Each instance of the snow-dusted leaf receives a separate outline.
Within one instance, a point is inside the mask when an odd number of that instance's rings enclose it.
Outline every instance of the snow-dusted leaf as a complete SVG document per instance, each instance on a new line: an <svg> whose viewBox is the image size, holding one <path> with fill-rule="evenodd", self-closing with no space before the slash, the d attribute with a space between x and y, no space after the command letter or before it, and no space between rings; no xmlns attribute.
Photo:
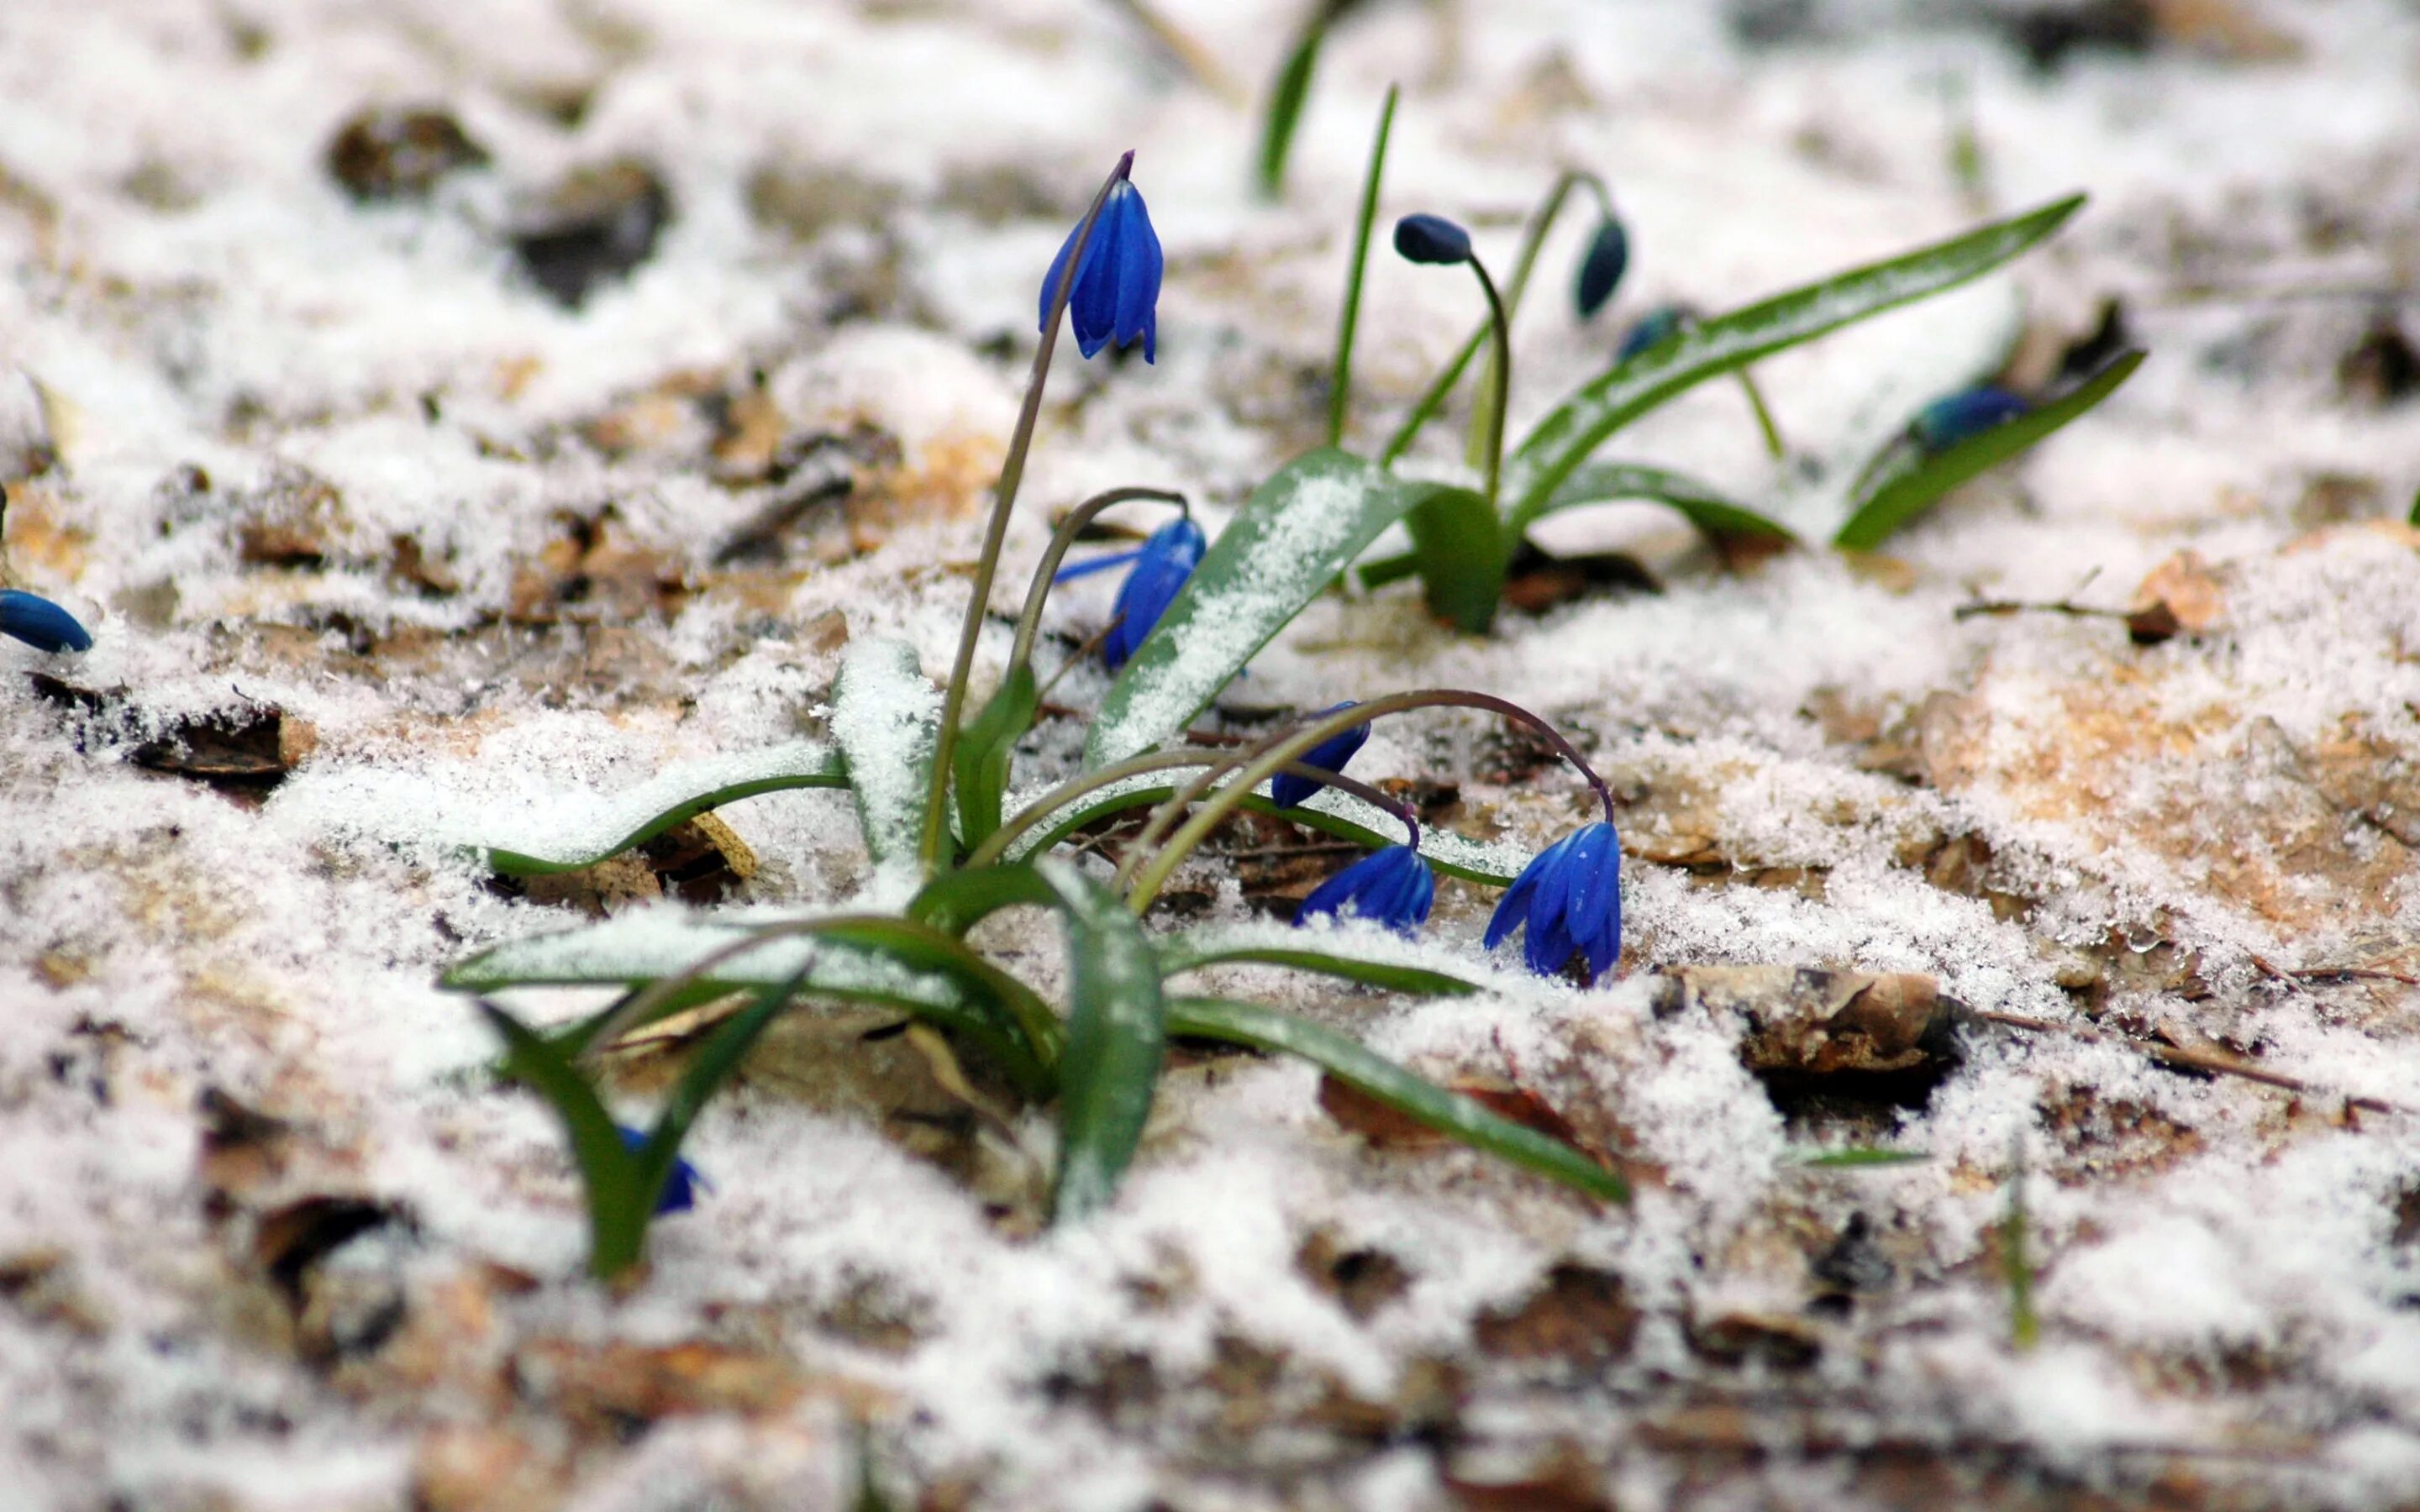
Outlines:
<svg viewBox="0 0 2420 1512"><path fill-rule="evenodd" d="M852 643L833 691L830 728L844 756L866 848L878 866L913 860L918 852L938 744L940 695L923 676L914 647L898 640L870 640Z"/></svg>
<svg viewBox="0 0 2420 1512"><path fill-rule="evenodd" d="M1162 977L1224 964L1265 964L1335 977L1390 990L1432 995L1460 995L1482 989L1485 973L1440 950L1367 923L1302 928L1264 923L1240 926L1218 926L1182 933L1157 942Z"/></svg>
<svg viewBox="0 0 2420 1512"><path fill-rule="evenodd" d="M1242 670L1248 661L1419 498L1417 486L1398 481L1364 459L1329 448L1301 455L1261 485L1219 536L1105 697L1086 740L1085 764L1095 769L1153 748L1180 731Z"/></svg>
<svg viewBox="0 0 2420 1512"><path fill-rule="evenodd" d="M1066 1045L1060 1062L1060 1149L1052 1193L1053 1221L1077 1219L1108 1206L1138 1146L1150 1113L1165 1052L1166 1033L1156 958L1135 918L1117 895L1065 864L1044 858L1034 869L1058 896L1066 936L1070 1008Z"/></svg>
<svg viewBox="0 0 2420 1512"><path fill-rule="evenodd" d="M1590 463L1574 471L1539 512L1539 516L1590 504L1625 500L1645 500L1668 505L1682 514L1694 526L1710 536L1740 536L1793 539L1792 532L1784 526L1699 481L1668 469L1630 463Z"/></svg>

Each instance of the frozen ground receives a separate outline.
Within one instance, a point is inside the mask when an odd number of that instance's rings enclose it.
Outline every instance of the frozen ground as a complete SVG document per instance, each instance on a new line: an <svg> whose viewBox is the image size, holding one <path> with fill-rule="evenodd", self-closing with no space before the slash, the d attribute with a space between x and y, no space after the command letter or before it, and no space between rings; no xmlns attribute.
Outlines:
<svg viewBox="0 0 2420 1512"><path fill-rule="evenodd" d="M2406 1506L2420 1484L2419 536L2399 523L2420 476L2411 357L2373 327L2412 318L2420 247L2420 15L2385 0L2173 0L2138 8L2149 47L2026 63L2005 7L1508 0L1370 5L1328 51L1283 206L1247 194L1253 116L1171 63L1121 7L1075 1L11 0L0 12L0 405L8 575L78 609L100 644L72 661L0 646L0 1502L97 1509L842 1506L866 1457L898 1505L1116 1508L2012 1504ZM1498 260L1560 164L1611 179L1636 248L1615 320L1673 297L1719 307L2081 188L2092 208L2016 275L1759 368L1788 432L1817 453L1887 432L1917 400L1997 364L2023 297L2028 351L2056 355L2112 297L2151 362L2108 407L1859 565L1807 551L1726 577L1641 512L1575 521L1559 548L1625 540L1666 578L1457 639L1401 589L1316 606L1233 697L1284 707L1449 682L1505 692L1565 718L1626 797L1628 980L1420 1005L1326 992L1301 1004L1441 1078L1528 1090L1640 1178L1635 1207L1601 1212L1467 1154L1370 1141L1324 1110L1311 1072L1231 1057L1183 1064L1117 1210L1079 1231L1033 1237L1028 1161L870 1016L799 1023L705 1119L691 1149L717 1193L659 1231L653 1275L622 1300L582 1281L576 1186L544 1109L484 1075L494 1044L438 972L479 946L567 923L648 870L516 897L446 841L572 834L658 771L799 740L852 638L903 635L943 671L1048 255L1117 152L1130 147L1170 257L1156 365L1063 363L1010 548L1012 577L1041 548L1047 513L1119 483L1185 488L1212 519L1316 434L1352 197L1378 97L1405 83L1387 207L1461 215ZM1750 1072L1734 1018L1659 995L1657 970L1718 963L1926 973L1966 1006L2049 1026L1974 1026L1915 1082ZM1356 771L1461 785L1458 828L1536 844L1583 811L1578 787L1466 720L1382 728ZM1465 280L1380 258L1365 305L1360 425L1374 440L1476 314ZM848 898L869 875L840 794L756 797L722 814L757 863L736 901L770 907ZM486 153L419 197L356 201L327 162L346 119L381 103L442 108ZM636 265L566 309L514 251L569 175L612 163ZM1576 327L1559 298L1578 230L1551 246L1521 325L1515 427L1604 361L1614 320ZM1736 390L1710 387L1619 448L1773 495ZM1295 6L1190 0L1167 13L1253 92L1275 69ZM2155 568L2188 633L2139 647L2108 617L1952 613L1973 598L2125 608ZM2001 1224L2022 1150L2041 1339L2012 1344ZM1189 907L1239 917L1273 882L1248 858L1187 874ZM197 779L190 737L205 716L256 732L248 781ZM1474 959L1487 895L1443 887L1435 949ZM1795 1157L1850 1141L1929 1151L1922 1165L1840 1172ZM758 552L722 549L768 510L819 498ZM622 1066L633 1110L664 1084L661 1045ZM1056 610L1071 640L1099 622L1104 585ZM1079 724L1038 738L1034 772L1072 756Z"/></svg>

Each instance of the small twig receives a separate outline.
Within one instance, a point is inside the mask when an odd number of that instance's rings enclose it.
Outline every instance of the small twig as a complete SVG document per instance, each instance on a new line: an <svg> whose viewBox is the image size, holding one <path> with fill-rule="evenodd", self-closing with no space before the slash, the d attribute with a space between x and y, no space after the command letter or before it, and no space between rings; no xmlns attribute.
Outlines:
<svg viewBox="0 0 2420 1512"><path fill-rule="evenodd" d="M1144 0L1110 0L1114 8L1125 12L1147 35L1162 54L1202 86L1239 109L1249 104L1249 94L1202 42L1168 20Z"/></svg>
<svg viewBox="0 0 2420 1512"><path fill-rule="evenodd" d="M2253 1081L2307 1096L2341 1096L2348 1106L2382 1113L2406 1111L2400 1105L2366 1096L2340 1093L2288 1074L2271 1071L2233 1056L2153 1042L2084 1025L2066 1023L1991 1011L1967 1010L1966 1018L2035 1032L2064 1033L2079 1039L2122 1045L2138 1051L2170 1067Z"/></svg>
<svg viewBox="0 0 2420 1512"><path fill-rule="evenodd" d="M2282 967L2255 953L2250 958L2256 967L2276 980L2298 984L2317 983L2333 984L2359 980L2379 980L2420 987L2420 976L2377 968L2353 966L2294 968Z"/></svg>
<svg viewBox="0 0 2420 1512"><path fill-rule="evenodd" d="M2128 622L2132 617L2127 611L2076 604L2070 599L2062 598L2055 601L1978 600L1958 606L1953 611L1953 619L1960 621L1984 616L1998 617L2028 612L2055 613L2082 618L2101 618Z"/></svg>

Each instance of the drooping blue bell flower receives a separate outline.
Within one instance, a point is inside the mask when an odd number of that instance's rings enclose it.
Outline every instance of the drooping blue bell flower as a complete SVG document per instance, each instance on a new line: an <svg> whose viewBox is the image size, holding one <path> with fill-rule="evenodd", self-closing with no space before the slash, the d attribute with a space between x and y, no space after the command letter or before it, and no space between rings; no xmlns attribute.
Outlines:
<svg viewBox="0 0 2420 1512"><path fill-rule="evenodd" d="M1617 362L1626 362L1641 353L1661 346L1678 335L1689 318L1689 312L1683 306L1675 304L1658 307L1643 315L1627 329L1617 348Z"/></svg>
<svg viewBox="0 0 2420 1512"><path fill-rule="evenodd" d="M1454 222L1432 213L1416 213L1400 218L1394 228L1393 244L1400 256L1416 263L1449 266L1468 262L1473 252L1468 232Z"/></svg>
<svg viewBox="0 0 2420 1512"><path fill-rule="evenodd" d="M1121 177L1109 193L1076 269L1067 308L1081 356L1090 360L1107 344L1122 347L1140 339L1146 363L1156 361L1156 304L1163 278L1163 255L1141 194L1123 173ZM1083 227L1080 221L1058 252L1040 287L1039 327L1048 329L1054 294Z"/></svg>
<svg viewBox="0 0 2420 1512"><path fill-rule="evenodd" d="M1525 955L1530 969L1544 975L1559 975L1575 952L1585 957L1591 977L1602 977L1619 959L1621 937L1620 841L1611 824L1598 821L1572 833L1536 856L1501 898L1484 935L1484 946L1492 949L1526 924Z"/></svg>
<svg viewBox="0 0 2420 1512"><path fill-rule="evenodd" d="M1299 906L1294 921L1299 926L1317 917L1340 918L1345 910L1407 935L1415 933L1430 915L1435 894L1435 879L1428 863L1411 845L1389 845L1343 869L1321 884Z"/></svg>
<svg viewBox="0 0 2420 1512"><path fill-rule="evenodd" d="M1186 516L1157 529L1140 547L1067 567L1055 574L1054 582L1063 582L1127 563L1135 563L1115 599L1113 625L1103 643L1103 660L1111 671L1120 671L1158 622L1206 550L1206 539L1200 527Z"/></svg>
<svg viewBox="0 0 2420 1512"><path fill-rule="evenodd" d="M658 1215L688 1211L694 1207L696 1189L711 1186L690 1161L676 1156L653 1211ZM634 1154L641 1152L649 1141L649 1135L636 1129L616 1123L615 1127L626 1148Z"/></svg>
<svg viewBox="0 0 2420 1512"><path fill-rule="evenodd" d="M1316 745L1299 758L1298 764L1326 771L1341 773L1353 755L1365 744L1371 733L1371 725L1364 721ZM1326 785L1314 779L1282 771L1271 779L1271 799L1280 808L1294 808L1303 803ZM1323 711L1321 717L1338 713L1352 706L1348 701Z"/></svg>
<svg viewBox="0 0 2420 1512"><path fill-rule="evenodd" d="M1626 270L1629 251L1625 227L1619 219L1610 216L1601 222L1579 266L1575 290L1575 306L1582 320L1591 317L1611 299Z"/></svg>
<svg viewBox="0 0 2420 1512"><path fill-rule="evenodd" d="M54 602L34 594L14 590L0 590L0 632L51 654L88 651L93 643L91 636L72 615Z"/></svg>
<svg viewBox="0 0 2420 1512"><path fill-rule="evenodd" d="M1933 454L2023 416L2032 408L2024 397L1995 386L1981 385L1947 395L1925 407L1910 424L1909 435L1918 447Z"/></svg>

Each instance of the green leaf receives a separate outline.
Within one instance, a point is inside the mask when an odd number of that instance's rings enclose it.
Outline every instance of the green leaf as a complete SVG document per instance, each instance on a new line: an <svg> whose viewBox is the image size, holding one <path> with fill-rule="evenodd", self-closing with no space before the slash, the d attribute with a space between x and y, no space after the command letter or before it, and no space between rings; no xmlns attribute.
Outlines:
<svg viewBox="0 0 2420 1512"><path fill-rule="evenodd" d="M866 847L877 866L915 862L920 845L926 797L930 791L937 750L940 696L923 676L914 648L898 640L873 640L851 644L833 691L830 727L844 755Z"/></svg>
<svg viewBox="0 0 2420 1512"><path fill-rule="evenodd" d="M1433 613L1466 633L1484 634L1491 625L1503 590L1509 556L1507 538L1495 511L1481 493L1466 487L1418 485L1419 500L1404 517L1413 542L1412 557L1421 577L1426 603Z"/></svg>
<svg viewBox="0 0 2420 1512"><path fill-rule="evenodd" d="M1853 504L1852 513L1834 538L1834 545L1846 549L1872 550L1950 491L1992 467L2012 457L2095 407L2129 378L2146 356L2139 350L2121 354L2075 389L2023 415L1929 455L1901 440L1872 465Z"/></svg>
<svg viewBox="0 0 2420 1512"><path fill-rule="evenodd" d="M820 744L800 742L767 750L685 764L617 795L559 804L531 817L528 836L482 844L491 869L508 875L543 875L586 868L641 844L702 813L753 795L783 790L846 786L846 773L837 752Z"/></svg>
<svg viewBox="0 0 2420 1512"><path fill-rule="evenodd" d="M1108 1206L1139 1145L1152 1106L1165 1051L1166 1030L1156 959L1137 920L1115 894L1067 865L1047 858L1036 863L1035 872L1057 894L1064 925L1070 980L1067 1042L1060 1062L1060 1149L1052 1193L1052 1222L1082 1218Z"/></svg>
<svg viewBox="0 0 2420 1512"><path fill-rule="evenodd" d="M1618 363L1557 406L1531 432L1507 464L1506 492L1516 500L1511 517L1514 528L1525 530L1593 452L1619 428L1695 385L1846 325L1977 278L2046 238L2081 208L2085 196L2078 195L1892 259L1849 271L1686 329L1680 336Z"/></svg>
<svg viewBox="0 0 2420 1512"><path fill-rule="evenodd" d="M1359 799L1328 787L1297 808L1280 809L1260 793L1243 798L1242 807L1284 818L1316 830L1374 849L1403 842L1402 823L1392 815ZM1016 858L1044 854L1075 832L1109 815L1161 803L1177 792L1177 785L1156 777L1143 777L1099 791L1021 837L1010 852ZM1513 845L1476 841L1431 825L1421 829L1419 852L1438 872L1494 887L1509 887L1531 859L1531 854Z"/></svg>
<svg viewBox="0 0 2420 1512"><path fill-rule="evenodd" d="M1167 1004L1167 1022L1171 1034L1217 1040L1295 1055L1317 1064L1329 1075L1399 1113L1476 1149L1607 1201L1627 1202L1629 1190L1622 1179L1569 1146L1499 1116L1474 1101L1423 1080L1334 1030L1256 1004L1199 997L1176 997Z"/></svg>
<svg viewBox="0 0 2420 1512"><path fill-rule="evenodd" d="M884 1006L941 1026L995 1060L1029 1097L1048 1096L1063 1030L1046 1002L949 934L911 920L871 915L837 915L826 919L771 921L795 928L714 967L700 978L695 990L664 1005L667 1013L721 993L778 983L803 966L811 966L803 989L816 995ZM450 990L484 993L515 986L642 986L679 975L699 959L761 933L763 927L675 910L645 910L581 929L506 942L459 963L442 981ZM577 1029L557 1041L575 1054L587 1042ZM583 1027L591 1034L604 1021L600 1014Z"/></svg>
<svg viewBox="0 0 2420 1512"><path fill-rule="evenodd" d="M608 1279L627 1270L641 1259L654 1199L643 1184L642 1162L624 1146L618 1131L593 1087L561 1049L494 1004L481 999L477 1006L506 1045L505 1074L536 1091L552 1108L563 1126L581 1174L589 1220L592 1273Z"/></svg>
<svg viewBox="0 0 2420 1512"><path fill-rule="evenodd" d="M1280 197L1291 147L1307 100L1334 8L1326 0L1317 0L1294 48L1289 52L1274 79L1263 124L1257 170L1262 197L1272 200Z"/></svg>
<svg viewBox="0 0 2420 1512"><path fill-rule="evenodd" d="M962 733L952 753L962 841L971 848L999 829L1015 746L1031 728L1039 702L1038 686L1030 662L1018 662Z"/></svg>
<svg viewBox="0 0 2420 1512"><path fill-rule="evenodd" d="M1350 410L1352 361L1367 261L1392 123L1400 94L1398 86L1390 85L1384 100L1365 176L1342 303L1331 378L1327 444L1332 447L1342 446Z"/></svg>
<svg viewBox="0 0 2420 1512"><path fill-rule="evenodd" d="M1931 1158L1928 1151L1893 1149L1873 1147L1849 1146L1833 1149L1792 1151L1790 1158L1793 1164L1815 1168L1875 1168L1924 1163Z"/></svg>
<svg viewBox="0 0 2420 1512"><path fill-rule="evenodd" d="M1665 504L1680 512L1693 526L1711 537L1761 537L1795 540L1789 529L1699 481L1669 470L1636 464L1592 462L1575 471L1538 512L1536 517L1567 509L1622 500L1644 500Z"/></svg>
<svg viewBox="0 0 2420 1512"><path fill-rule="evenodd" d="M782 983L764 989L750 1007L723 1023L692 1057L674 1088L638 1157L640 1189L644 1209L651 1214L677 1162L680 1147L707 1099L737 1067L749 1050L790 1003L812 968L812 962Z"/></svg>
<svg viewBox="0 0 2420 1512"><path fill-rule="evenodd" d="M1461 996L1483 989L1478 973L1452 974L1435 967L1434 951L1374 928L1311 930L1264 925L1241 927L1222 926L1183 933L1158 941L1157 951L1163 979L1208 966L1230 964L1266 964L1333 977L1388 990L1431 996Z"/></svg>
<svg viewBox="0 0 2420 1512"><path fill-rule="evenodd" d="M1084 764L1093 770L1152 748L1182 730L1274 636L1418 500L1418 487L1401 483L1365 460L1331 448L1301 455L1261 485L1215 543L1106 695L1088 736Z"/></svg>
<svg viewBox="0 0 2420 1512"><path fill-rule="evenodd" d="M1057 905L1057 894L1028 864L1013 864L975 868L945 873L925 885L908 904L908 917L954 936L961 936L991 913L1018 904Z"/></svg>

